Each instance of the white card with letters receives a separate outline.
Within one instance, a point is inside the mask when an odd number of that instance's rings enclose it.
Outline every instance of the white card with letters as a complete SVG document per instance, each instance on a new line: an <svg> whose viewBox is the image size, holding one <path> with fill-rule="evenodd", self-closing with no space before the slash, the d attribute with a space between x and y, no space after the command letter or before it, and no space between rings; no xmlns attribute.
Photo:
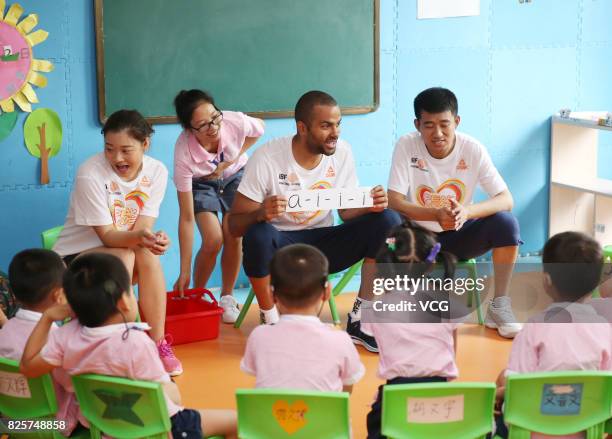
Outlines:
<svg viewBox="0 0 612 439"><path fill-rule="evenodd" d="M461 421L464 417L464 394L445 397L421 398L409 397L407 403L407 421L410 423L441 423Z"/></svg>
<svg viewBox="0 0 612 439"><path fill-rule="evenodd" d="M345 209L367 207L373 206L373 200L370 194L372 187L360 187L358 188L348 189L344 188L340 189L319 189L309 190L289 191L284 194L287 199L287 212L295 212L312 211L336 209Z"/></svg>

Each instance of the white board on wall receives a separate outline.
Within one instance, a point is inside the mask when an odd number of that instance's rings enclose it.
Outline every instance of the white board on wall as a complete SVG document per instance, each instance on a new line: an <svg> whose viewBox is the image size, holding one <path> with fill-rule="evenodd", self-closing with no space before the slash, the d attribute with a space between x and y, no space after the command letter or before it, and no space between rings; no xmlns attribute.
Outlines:
<svg viewBox="0 0 612 439"><path fill-rule="evenodd" d="M418 0L418 5L417 18L420 19L443 18L450 17L473 16L480 15L480 0Z"/></svg>

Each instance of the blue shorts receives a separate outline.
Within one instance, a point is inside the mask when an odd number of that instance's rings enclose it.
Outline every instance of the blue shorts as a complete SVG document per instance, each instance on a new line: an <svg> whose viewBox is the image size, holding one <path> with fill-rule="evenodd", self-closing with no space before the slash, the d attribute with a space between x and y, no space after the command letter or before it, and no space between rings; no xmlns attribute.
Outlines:
<svg viewBox="0 0 612 439"><path fill-rule="evenodd" d="M244 167L227 179L208 180L203 178L196 178L192 179L192 192L194 204L194 213L207 212L220 212L224 213L229 211L233 202L238 187L244 172Z"/></svg>
<svg viewBox="0 0 612 439"><path fill-rule="evenodd" d="M198 411L191 409L183 409L171 417L171 430L173 439L200 439L204 437L201 424L201 416Z"/></svg>

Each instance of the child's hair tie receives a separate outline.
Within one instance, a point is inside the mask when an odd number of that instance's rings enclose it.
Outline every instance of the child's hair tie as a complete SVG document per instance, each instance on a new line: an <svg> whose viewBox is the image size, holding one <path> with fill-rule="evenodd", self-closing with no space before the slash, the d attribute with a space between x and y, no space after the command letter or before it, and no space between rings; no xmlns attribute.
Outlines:
<svg viewBox="0 0 612 439"><path fill-rule="evenodd" d="M385 241L389 250L394 251L396 250L396 238L394 237L389 237Z"/></svg>
<svg viewBox="0 0 612 439"><path fill-rule="evenodd" d="M429 263L433 263L435 260L441 248L441 244L440 243L436 243L431 249L428 255L425 260Z"/></svg>

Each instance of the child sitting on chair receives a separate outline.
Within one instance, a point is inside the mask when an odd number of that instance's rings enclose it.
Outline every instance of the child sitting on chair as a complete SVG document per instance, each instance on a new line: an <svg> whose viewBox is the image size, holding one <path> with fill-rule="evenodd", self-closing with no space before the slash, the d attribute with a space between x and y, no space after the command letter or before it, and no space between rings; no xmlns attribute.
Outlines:
<svg viewBox="0 0 612 439"><path fill-rule="evenodd" d="M600 282L602 271L603 259L601 247L596 241L584 234L577 232L564 232L551 237L545 245L543 252L544 290L555 302L541 313L531 318L514 340L507 369L501 372L497 380L498 388L497 395L498 407L503 400L506 379L509 374L554 371L587 370L612 370L612 329L605 319L597 314L593 307L585 302ZM507 437L507 430L501 417L497 421L497 434L503 438ZM580 438L585 437L581 432L564 438ZM531 438L552 436L535 434Z"/></svg>
<svg viewBox="0 0 612 439"><path fill-rule="evenodd" d="M70 376L86 373L93 373L162 383L174 438L200 438L206 435L224 435L227 439L236 437L236 416L233 410L194 410L181 408L178 388L171 380L160 359L155 344L144 332L149 325L135 322L137 315L137 304L131 288L130 276L121 260L114 255L99 253L87 253L74 260L66 272L63 282L64 289L69 305L59 305L46 310L28 340L21 362L21 370L27 377L37 377L61 366ZM72 386L70 382L66 388L79 418L63 418L73 429L79 422L87 427L88 422L79 411ZM51 322L65 318L73 312L78 318L50 333Z"/></svg>
<svg viewBox="0 0 612 439"><path fill-rule="evenodd" d="M0 330L0 357L7 358L20 361L27 339L45 310L59 303L64 303L64 297L62 287L62 277L65 270L65 266L60 256L51 250L39 249L28 249L20 252L14 256L10 263L9 270L9 277L11 288L21 307L16 313L14 317L8 320ZM54 323L51 328L56 329L57 327Z"/></svg>
<svg viewBox="0 0 612 439"><path fill-rule="evenodd" d="M11 261L9 267L9 282L13 293L20 306L14 317L8 320L0 330L0 357L20 361L28 338L45 311L54 306L65 302L62 286L62 277L65 270L65 266L60 256L51 250L37 249L24 250L16 254ZM63 389L63 384L71 380L60 368L52 373L58 404L57 419L64 419L70 408L69 400ZM52 323L49 330L57 330L57 325Z"/></svg>
<svg viewBox="0 0 612 439"><path fill-rule="evenodd" d="M319 318L322 308L329 299L331 290L328 280L328 261L324 254L314 247L303 244L295 244L280 249L274 254L270 265L271 285L274 301L281 315L278 323L274 325L263 325L254 329L248 339L241 367L244 372L256 376L256 388L281 388L326 391L352 391L352 385L363 377L365 370L355 347L347 333L322 323Z"/></svg>
<svg viewBox="0 0 612 439"><path fill-rule="evenodd" d="M435 382L445 382L456 378L458 374L456 362L457 334L457 324L448 322L441 313L422 313L418 311L385 312L380 316L375 316L375 312L364 309L362 317L362 332L373 335L379 347L379 359L378 376L386 381L386 385ZM440 252L440 245L433 233L418 226L409 223L405 223L391 230L389 237L377 256L377 275L385 279L393 279L398 275L417 280L422 279L432 271L437 259L444 263L444 279L453 278L456 260L450 253ZM442 297L440 292L432 292L427 298L427 291L390 291L381 298L384 303L394 303L399 301L446 300L447 296ZM383 385L378 388L377 397L367 418L368 439L383 438L381 430L382 397Z"/></svg>

